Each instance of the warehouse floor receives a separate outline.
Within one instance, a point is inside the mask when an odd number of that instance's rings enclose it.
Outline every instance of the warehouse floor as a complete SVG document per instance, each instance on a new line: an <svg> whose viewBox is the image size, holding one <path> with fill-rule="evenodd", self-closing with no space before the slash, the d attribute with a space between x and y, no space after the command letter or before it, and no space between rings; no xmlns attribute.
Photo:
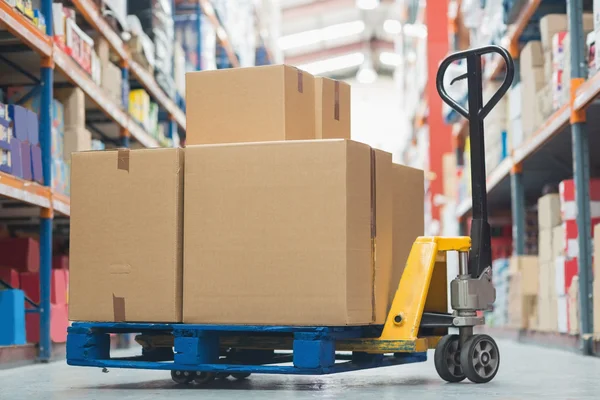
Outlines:
<svg viewBox="0 0 600 400"><path fill-rule="evenodd" d="M433 353L427 363L409 365L320 377L306 377L259 375L250 377L247 381L218 381L209 386L182 387L175 385L165 371L113 370L105 374L98 369L69 367L63 362L0 371L1 398L10 400L40 398L68 400L101 399L138 400L167 398L188 399L261 399L265 398L288 399L340 398L373 399L393 399L404 398L429 399L481 399L485 396L500 399L530 399L543 396L543 400L558 399L598 399L600 391L600 358L584 357L570 352L508 342L499 342L501 353L501 368L495 380L486 385L476 385L468 383L446 384L438 378L433 365Z"/></svg>

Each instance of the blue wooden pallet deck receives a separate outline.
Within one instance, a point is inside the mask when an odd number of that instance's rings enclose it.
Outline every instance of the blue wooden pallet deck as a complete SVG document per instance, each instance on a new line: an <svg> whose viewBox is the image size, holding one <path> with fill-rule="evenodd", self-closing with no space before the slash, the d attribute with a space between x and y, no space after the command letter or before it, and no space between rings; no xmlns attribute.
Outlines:
<svg viewBox="0 0 600 400"><path fill-rule="evenodd" d="M67 361L68 365L108 368L122 368L233 373L295 374L318 375L426 361L427 353L407 353L401 352L389 355L354 352L344 353L336 352L336 341L370 339L380 336L381 327L317 327L271 326L202 325L184 324L108 323L87 323L79 322L69 328L67 342ZM161 338L164 347L144 350L141 356L126 358L111 358L109 333L138 333L147 338ZM288 350L288 352L275 352L275 350Z"/></svg>

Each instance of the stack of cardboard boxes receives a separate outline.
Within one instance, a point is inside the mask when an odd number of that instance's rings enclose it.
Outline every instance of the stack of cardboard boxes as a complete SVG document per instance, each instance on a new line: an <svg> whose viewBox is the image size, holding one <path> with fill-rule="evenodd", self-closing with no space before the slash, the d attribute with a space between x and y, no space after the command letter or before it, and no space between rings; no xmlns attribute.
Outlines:
<svg viewBox="0 0 600 400"><path fill-rule="evenodd" d="M70 319L100 321L145 321L235 324L342 325L383 324L414 240L423 233L423 171L393 164L391 155L350 140L350 90L346 84L314 77L289 66L263 67L190 73L187 77L187 149L129 150L78 153L73 156L71 208L71 248Z"/></svg>
<svg viewBox="0 0 600 400"><path fill-rule="evenodd" d="M486 166L486 172L488 175L499 165L502 160L508 156L507 136L508 98L503 96L495 107L489 113L484 120L485 142ZM485 105L499 89L500 84L495 82L490 82L486 87L483 93L483 99Z"/></svg>
<svg viewBox="0 0 600 400"><path fill-rule="evenodd" d="M560 200L558 194L548 194L538 199L539 252L538 303L538 319L537 330L556 332L558 328L557 310L558 306L558 297L566 294L556 288L556 260L562 258L562 252L561 241L562 233L560 209Z"/></svg>
<svg viewBox="0 0 600 400"><path fill-rule="evenodd" d="M538 281L538 260L536 256L514 256L510 259L509 270L508 309L508 323L510 327L518 329L529 329L537 324L537 303Z"/></svg>

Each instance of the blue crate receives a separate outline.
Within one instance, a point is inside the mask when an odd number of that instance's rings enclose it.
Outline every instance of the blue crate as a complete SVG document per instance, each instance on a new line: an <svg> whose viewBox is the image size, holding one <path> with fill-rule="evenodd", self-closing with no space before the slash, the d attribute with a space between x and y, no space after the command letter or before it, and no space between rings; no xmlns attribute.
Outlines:
<svg viewBox="0 0 600 400"><path fill-rule="evenodd" d="M0 290L0 314L2 317L2 322L0 325L0 346L7 346L22 345L26 344L25 323L25 296L23 290L13 289L11 290Z"/></svg>
<svg viewBox="0 0 600 400"><path fill-rule="evenodd" d="M400 352L393 355L336 352L336 343L340 341L379 337L382 327L321 327L217 325L128 323L92 323L78 322L69 327L67 341L67 361L68 365L107 368L119 368L230 373L252 373L318 375L427 361L427 353L412 353ZM110 333L139 333L146 336L161 335L172 338L173 348L165 347L144 351L141 356L125 358L110 358ZM235 350L235 343L244 348L261 348L262 350ZM290 348L287 352L273 352L282 349ZM290 362L292 365L273 365Z"/></svg>

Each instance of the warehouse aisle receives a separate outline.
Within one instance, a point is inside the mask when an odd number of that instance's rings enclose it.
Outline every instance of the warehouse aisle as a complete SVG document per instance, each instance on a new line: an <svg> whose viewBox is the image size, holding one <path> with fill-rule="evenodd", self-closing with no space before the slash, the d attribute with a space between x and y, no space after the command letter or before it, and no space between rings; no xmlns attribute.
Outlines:
<svg viewBox="0 0 600 400"><path fill-rule="evenodd" d="M259 375L242 382L233 381L219 382L207 387L178 387L171 381L166 372L156 371L112 370L105 375L97 369L69 367L63 362L48 366L40 365L9 370L0 371L1 398L14 400L37 398L43 392L46 399L77 400L91 399L100 400L106 399L133 400L160 399L168 396L179 400L192 399L261 399L265 398L290 399L311 399L318 398L341 399L396 399L400 398L433 399L481 399L485 396L500 399L531 399L542 396L544 400L559 399L597 399L600 392L600 359L582 356L564 351L547 349L510 342L499 342L503 357L499 375L488 385L477 385L466 383L454 385L444 383L438 378L433 365L433 353L427 363L321 377L300 377Z"/></svg>

